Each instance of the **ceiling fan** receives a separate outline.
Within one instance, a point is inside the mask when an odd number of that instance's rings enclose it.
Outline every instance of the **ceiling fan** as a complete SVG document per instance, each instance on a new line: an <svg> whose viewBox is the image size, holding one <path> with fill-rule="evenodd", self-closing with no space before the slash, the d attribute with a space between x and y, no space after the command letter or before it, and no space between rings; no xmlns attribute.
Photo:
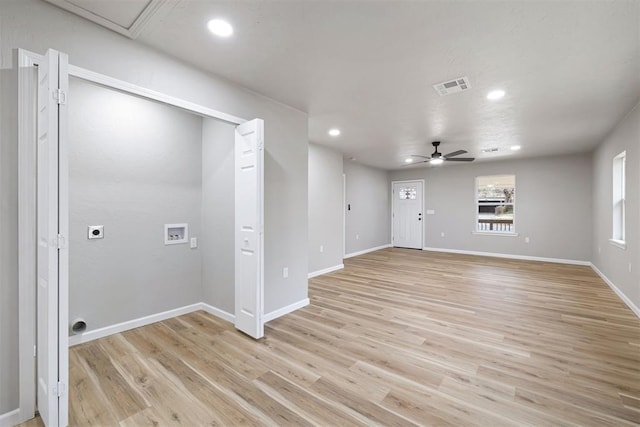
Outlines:
<svg viewBox="0 0 640 427"><path fill-rule="evenodd" d="M437 165L443 163L443 161L451 161L470 162L476 159L472 157L455 157L464 154L468 152L464 150L459 150L443 155L438 151L438 146L440 145L440 141L435 141L431 143L435 149L434 153L430 157L419 155L413 155L410 157L417 157L423 160L415 162L411 161L410 163L408 160L406 166L418 163L429 163L433 165Z"/></svg>

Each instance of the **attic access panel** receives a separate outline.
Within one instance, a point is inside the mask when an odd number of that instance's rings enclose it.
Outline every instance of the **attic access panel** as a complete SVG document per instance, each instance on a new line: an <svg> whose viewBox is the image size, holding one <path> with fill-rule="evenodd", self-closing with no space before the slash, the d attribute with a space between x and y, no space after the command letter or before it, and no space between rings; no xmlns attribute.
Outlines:
<svg viewBox="0 0 640 427"><path fill-rule="evenodd" d="M156 14L162 7L173 7L175 2L163 0L134 0L124 1L102 0L44 0L54 5L127 37L132 39L136 39L152 16Z"/></svg>

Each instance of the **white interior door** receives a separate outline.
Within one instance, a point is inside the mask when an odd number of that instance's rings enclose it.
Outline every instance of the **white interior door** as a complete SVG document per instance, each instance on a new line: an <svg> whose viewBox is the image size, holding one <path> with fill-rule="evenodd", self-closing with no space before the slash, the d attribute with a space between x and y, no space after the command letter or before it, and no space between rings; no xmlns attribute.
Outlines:
<svg viewBox="0 0 640 427"><path fill-rule="evenodd" d="M66 78L60 74L61 62L66 63L66 56L49 49L38 69L37 152L37 407L45 426L67 425L67 413L66 398L61 400L61 396L66 396L67 356L67 335L59 331L66 331L66 324L60 316L66 317L66 307L64 297L61 304L60 273L60 248L64 247L65 240L60 229L59 200L59 179L61 171L59 165L59 104L64 102L64 94L61 90L60 81Z"/></svg>
<svg viewBox="0 0 640 427"><path fill-rule="evenodd" d="M263 132L264 125L262 120L256 119L237 126L235 133L235 278L235 327L253 338L260 338L264 335L263 314L263 178L263 159L264 155Z"/></svg>
<svg viewBox="0 0 640 427"><path fill-rule="evenodd" d="M404 181L402 182L394 182L392 190L392 213L393 233L392 238L393 246L418 249L422 249L423 233L423 181Z"/></svg>

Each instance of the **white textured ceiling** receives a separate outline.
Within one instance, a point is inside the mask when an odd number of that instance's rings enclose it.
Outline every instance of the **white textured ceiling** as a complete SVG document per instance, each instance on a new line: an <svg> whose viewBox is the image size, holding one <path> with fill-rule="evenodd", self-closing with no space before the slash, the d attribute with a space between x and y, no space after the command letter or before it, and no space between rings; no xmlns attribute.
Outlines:
<svg viewBox="0 0 640 427"><path fill-rule="evenodd" d="M335 148L363 163L388 169L401 168L407 155L432 153L431 140L442 140L441 153L464 149L480 159L550 155L591 150L636 103L640 95L640 1L437 1L206 1L182 0L164 17L149 20L138 40L234 82L309 113L309 140ZM469 91L440 98L431 85L460 76L468 76L472 87ZM236 32L230 39L217 39L205 30L208 19L222 17L232 22ZM498 87L508 93L501 101L488 101L485 94ZM330 138L326 132L333 126L342 129L340 138ZM481 148L500 147L499 153L481 154ZM507 150L510 145L522 145L519 152Z"/></svg>

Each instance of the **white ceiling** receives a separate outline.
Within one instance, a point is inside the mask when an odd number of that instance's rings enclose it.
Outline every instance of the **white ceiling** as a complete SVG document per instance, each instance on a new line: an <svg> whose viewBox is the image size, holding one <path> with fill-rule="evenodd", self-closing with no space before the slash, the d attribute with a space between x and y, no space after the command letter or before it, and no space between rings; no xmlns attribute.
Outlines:
<svg viewBox="0 0 640 427"><path fill-rule="evenodd" d="M640 2L636 1L526 1L405 1L205 1L185 0L176 3L170 14L148 19L137 40L258 92L309 113L309 140L335 148L363 163L388 169L401 168L407 155L432 153L431 140L442 140L441 153L464 149L481 159L551 155L591 150L636 103L640 95ZM461 76L469 76L472 89L440 98L431 85ZM222 16L233 24L236 33L229 39L217 39L205 29L208 19ZM485 94L497 88L506 90L506 96L500 101L488 101ZM328 137L327 130L336 126L343 131L339 138ZM499 153L481 154L481 148L500 147ZM516 153L507 148L517 144L523 147Z"/></svg>

